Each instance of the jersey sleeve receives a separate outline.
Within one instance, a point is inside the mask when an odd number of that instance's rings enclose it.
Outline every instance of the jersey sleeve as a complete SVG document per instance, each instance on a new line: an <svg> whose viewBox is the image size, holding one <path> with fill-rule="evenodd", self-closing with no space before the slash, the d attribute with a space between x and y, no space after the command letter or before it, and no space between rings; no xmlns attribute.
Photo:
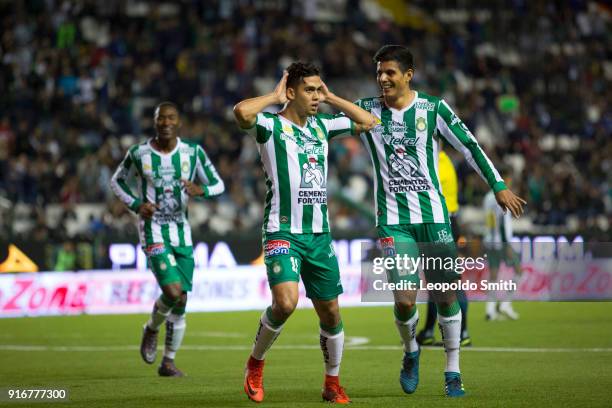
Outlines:
<svg viewBox="0 0 612 408"><path fill-rule="evenodd" d="M140 205L142 204L142 200L132 191L128 184L128 180L131 180L134 176L136 172L136 165L132 156L131 151L128 151L125 157L116 170L110 181L110 185L111 189L118 199L120 200L133 211L137 212Z"/></svg>
<svg viewBox="0 0 612 408"><path fill-rule="evenodd" d="M204 198L213 197L222 194L225 190L225 186L216 169L201 146L197 145L196 170L196 174L199 180L202 184L201 186L204 192L203 196Z"/></svg>
<svg viewBox="0 0 612 408"><path fill-rule="evenodd" d="M246 129L242 129L255 138L258 143L262 144L268 141L271 135L274 128L274 121L271 115L263 113L258 113L256 117L256 121L254 125L250 128Z"/></svg>
<svg viewBox="0 0 612 408"><path fill-rule="evenodd" d="M318 114L316 118L320 121L327 131L327 136L329 140L337 136L348 134L352 134L355 128L355 124L350 118L343 114L332 115L324 114Z"/></svg>
<svg viewBox="0 0 612 408"><path fill-rule="evenodd" d="M437 128L441 136L465 156L468 162L491 188L495 192L503 191L507 188L502 178L480 146L473 135L467 127L444 100L440 100L438 107L436 122Z"/></svg>

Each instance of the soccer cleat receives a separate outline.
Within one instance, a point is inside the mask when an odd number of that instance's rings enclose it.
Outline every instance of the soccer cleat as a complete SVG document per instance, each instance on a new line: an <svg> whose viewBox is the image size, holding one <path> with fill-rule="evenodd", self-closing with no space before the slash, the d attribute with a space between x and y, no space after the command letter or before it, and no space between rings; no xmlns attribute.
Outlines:
<svg viewBox="0 0 612 408"><path fill-rule="evenodd" d="M250 400L258 403L264 400L263 376L264 360L258 360L250 356L245 369L244 390Z"/></svg>
<svg viewBox="0 0 612 408"><path fill-rule="evenodd" d="M519 314L515 311L514 310L511 303L509 302L502 302L499 307L499 313L502 314L508 318L512 320L516 320L519 318Z"/></svg>
<svg viewBox="0 0 612 408"><path fill-rule="evenodd" d="M164 357L158 369L159 376L166 377L185 377L184 373L175 366L174 361L175 360Z"/></svg>
<svg viewBox="0 0 612 408"><path fill-rule="evenodd" d="M456 372L445 372L445 392L448 397L461 397L465 395L465 390L462 382L460 373Z"/></svg>
<svg viewBox="0 0 612 408"><path fill-rule="evenodd" d="M492 312L494 313L487 313L485 317L485 320L488 321L492 321L499 320L500 318L499 314L496 312Z"/></svg>
<svg viewBox="0 0 612 408"><path fill-rule="evenodd" d="M157 341L158 331L155 331L149 328L146 323L143 328L143 331L140 348L140 353L143 360L148 364L153 364L156 359L157 351Z"/></svg>
<svg viewBox="0 0 612 408"><path fill-rule="evenodd" d="M423 330L417 335L416 339L417 343L424 346L427 345L433 345L435 340L432 331L424 330Z"/></svg>
<svg viewBox="0 0 612 408"><path fill-rule="evenodd" d="M400 383L402 388L405 393L410 394L414 393L418 385L419 379L419 365L420 349L415 352L405 352L403 362L402 368L400 372Z"/></svg>
<svg viewBox="0 0 612 408"><path fill-rule="evenodd" d="M472 346L472 341L470 336L468 335L461 337L460 344L461 347L468 347Z"/></svg>
<svg viewBox="0 0 612 408"><path fill-rule="evenodd" d="M325 378L324 388L322 392L322 397L325 401L338 404L349 404L351 401L345 392L344 388L340 386L338 377L326 375Z"/></svg>

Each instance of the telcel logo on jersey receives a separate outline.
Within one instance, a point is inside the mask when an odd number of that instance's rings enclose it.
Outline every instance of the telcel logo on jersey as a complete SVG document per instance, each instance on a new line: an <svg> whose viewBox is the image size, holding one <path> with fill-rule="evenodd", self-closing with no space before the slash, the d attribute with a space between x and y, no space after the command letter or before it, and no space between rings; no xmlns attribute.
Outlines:
<svg viewBox="0 0 612 408"><path fill-rule="evenodd" d="M381 249L385 255L386 256L394 256L396 253L396 251L393 237L385 237L379 239Z"/></svg>
<svg viewBox="0 0 612 408"><path fill-rule="evenodd" d="M144 250L145 254L148 256L152 256L159 255L165 252L165 247L163 243L156 243L158 244L154 244L147 246Z"/></svg>
<svg viewBox="0 0 612 408"><path fill-rule="evenodd" d="M280 255L285 255L289 254L290 242L285 240L273 240L266 242L265 249L265 257L268 257Z"/></svg>

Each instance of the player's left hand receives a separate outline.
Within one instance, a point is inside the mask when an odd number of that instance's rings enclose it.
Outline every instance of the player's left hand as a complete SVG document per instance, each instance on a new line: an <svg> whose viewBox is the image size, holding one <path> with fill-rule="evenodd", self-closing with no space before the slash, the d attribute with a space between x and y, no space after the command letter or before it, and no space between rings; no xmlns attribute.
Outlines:
<svg viewBox="0 0 612 408"><path fill-rule="evenodd" d="M333 94L329 89L325 83L321 79L321 91L319 94L320 100L318 101L323 102L325 102L329 100L333 95Z"/></svg>
<svg viewBox="0 0 612 408"><path fill-rule="evenodd" d="M204 191L201 186L197 184L185 179L181 179L181 182L186 191L188 195L193 197L196 196L200 196L204 194Z"/></svg>
<svg viewBox="0 0 612 408"><path fill-rule="evenodd" d="M514 194L511 190L507 189L498 192L494 195L498 203L505 211L509 210L515 218L519 218L523 214L524 210L523 208L527 202L523 199Z"/></svg>

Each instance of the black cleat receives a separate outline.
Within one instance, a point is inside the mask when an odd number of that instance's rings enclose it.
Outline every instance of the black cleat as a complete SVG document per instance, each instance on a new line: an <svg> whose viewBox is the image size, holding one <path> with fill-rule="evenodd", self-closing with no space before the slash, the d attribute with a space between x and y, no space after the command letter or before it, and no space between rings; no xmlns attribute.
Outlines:
<svg viewBox="0 0 612 408"><path fill-rule="evenodd" d="M140 349L140 353L142 358L145 363L149 364L153 364L156 358L157 350L157 341L158 331L155 331L149 328L147 324L144 325Z"/></svg>
<svg viewBox="0 0 612 408"><path fill-rule="evenodd" d="M175 366L174 360L164 357L158 369L158 375L165 377L185 377L184 373Z"/></svg>
<svg viewBox="0 0 612 408"><path fill-rule="evenodd" d="M419 345L425 346L429 345L433 345L435 340L433 335L431 331L423 330L416 335L416 340Z"/></svg>

